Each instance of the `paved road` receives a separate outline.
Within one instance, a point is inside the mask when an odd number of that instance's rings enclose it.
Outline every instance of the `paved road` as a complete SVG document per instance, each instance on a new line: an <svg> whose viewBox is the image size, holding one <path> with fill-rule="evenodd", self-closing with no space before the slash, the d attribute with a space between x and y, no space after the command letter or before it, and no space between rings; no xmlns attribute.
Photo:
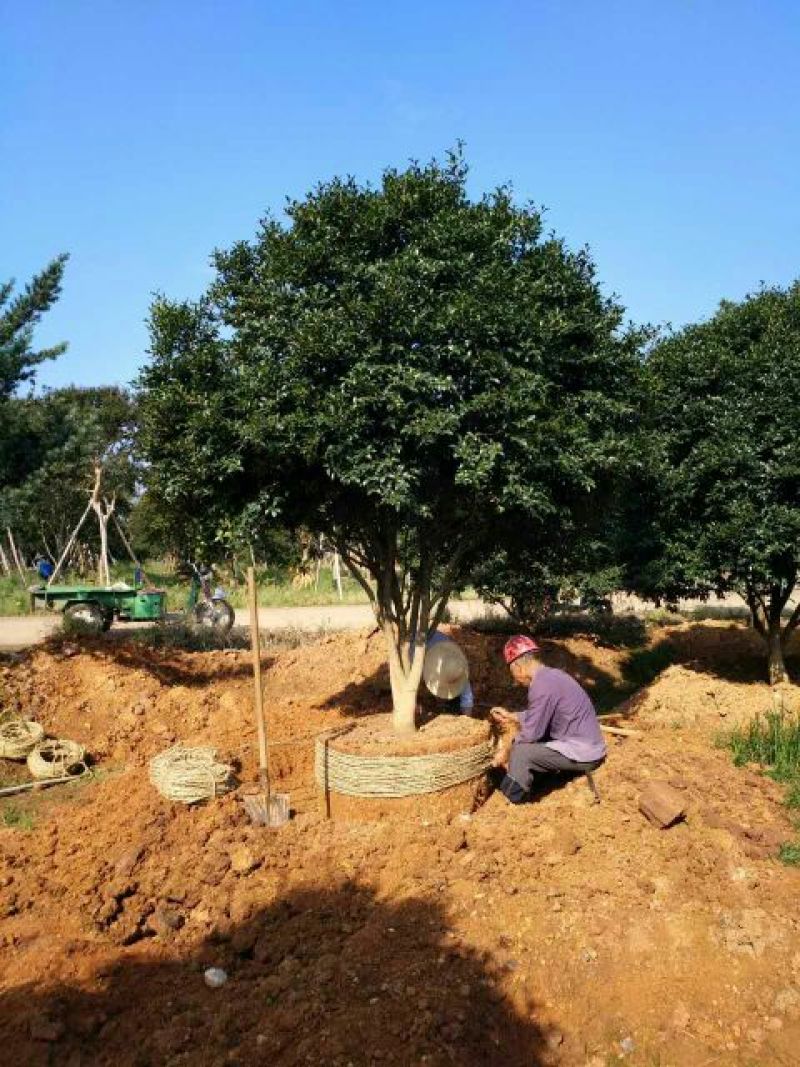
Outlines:
<svg viewBox="0 0 800 1067"><path fill-rule="evenodd" d="M259 621L262 629L280 629L293 628L311 631L322 629L358 629L374 623L374 616L368 604L303 607L259 608ZM0 616L0 651L19 651L41 642L59 626L60 615L38 614L31 616ZM453 621L463 621L483 615L488 608L479 600L451 601L450 609ZM237 609L235 614L237 626L246 626L248 622L247 609ZM115 623L114 632L142 627L140 623Z"/></svg>

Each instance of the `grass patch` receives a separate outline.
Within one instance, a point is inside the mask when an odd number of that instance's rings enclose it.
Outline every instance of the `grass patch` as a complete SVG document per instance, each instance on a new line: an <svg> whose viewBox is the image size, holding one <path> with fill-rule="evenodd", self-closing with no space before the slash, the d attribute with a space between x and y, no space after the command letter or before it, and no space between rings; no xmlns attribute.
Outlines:
<svg viewBox="0 0 800 1067"><path fill-rule="evenodd" d="M25 831L29 831L33 829L35 825L35 819L32 813L19 807L14 804L9 804L2 809L2 825L6 828L10 828Z"/></svg>
<svg viewBox="0 0 800 1067"><path fill-rule="evenodd" d="M800 808L800 714L780 710L756 716L747 726L735 729L727 736L726 743L732 752L735 765L740 766L753 762L766 766L768 775L787 786L785 802L789 808ZM787 865L800 866L800 839L782 844L778 855L780 860Z"/></svg>
<svg viewBox="0 0 800 1067"><path fill-rule="evenodd" d="M194 625L184 620L162 622L126 633L126 639L149 648L198 652L205 652L248 648L250 644L248 632L243 627L233 627L227 634L223 634L209 627Z"/></svg>
<svg viewBox="0 0 800 1067"><path fill-rule="evenodd" d="M646 623L650 626L659 626L664 627L677 626L683 624L686 620L686 616L679 612L675 612L665 608L655 608L645 612L644 616Z"/></svg>
<svg viewBox="0 0 800 1067"><path fill-rule="evenodd" d="M249 630L243 627L233 627L228 634L221 634L211 628L192 625L182 620L158 623L158 624L126 633L125 638L149 648L195 652L206 652L228 650L245 650L251 648ZM312 642L328 632L325 626L310 630L289 627L276 630L261 630L261 648L278 651L295 649Z"/></svg>
<svg viewBox="0 0 800 1067"><path fill-rule="evenodd" d="M783 711L770 711L763 715L757 715L748 725L733 730L728 737L728 744L733 754L734 762L738 767L753 761L768 766L771 774L776 780L788 783L800 778L800 715Z"/></svg>
<svg viewBox="0 0 800 1067"><path fill-rule="evenodd" d="M779 851L779 858L785 865L792 866L796 866L800 867L800 841L796 842L787 842L782 845Z"/></svg>
<svg viewBox="0 0 800 1067"><path fill-rule="evenodd" d="M27 588L22 585L17 574L16 578L6 576L0 577L0 615L16 615L27 614L29 610L30 600ZM35 579L31 571L30 579L32 583Z"/></svg>

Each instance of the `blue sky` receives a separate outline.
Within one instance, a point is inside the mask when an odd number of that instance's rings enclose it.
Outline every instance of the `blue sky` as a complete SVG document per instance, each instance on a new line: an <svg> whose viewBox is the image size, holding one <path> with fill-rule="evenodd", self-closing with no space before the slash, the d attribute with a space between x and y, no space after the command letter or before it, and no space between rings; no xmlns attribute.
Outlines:
<svg viewBox="0 0 800 1067"><path fill-rule="evenodd" d="M634 321L681 323L710 314L721 297L738 298L761 282L785 284L800 274L800 8L796 0L606 0L376 3L171 0L0 1L0 278L24 280L62 249L71 253L62 299L38 331L39 343L68 339L69 352L40 372L41 384L128 382L145 358L147 309L152 292L195 297L210 279L209 251L253 235L258 218L327 177L344 172L375 180L384 166L439 154L464 139L475 195L508 179L519 197L546 206L549 225L575 246L589 244L606 290L619 294Z"/></svg>

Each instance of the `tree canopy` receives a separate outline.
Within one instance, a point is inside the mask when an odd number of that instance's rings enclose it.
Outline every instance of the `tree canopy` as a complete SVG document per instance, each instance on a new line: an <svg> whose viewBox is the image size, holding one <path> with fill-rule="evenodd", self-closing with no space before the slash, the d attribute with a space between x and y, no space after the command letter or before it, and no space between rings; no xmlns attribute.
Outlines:
<svg viewBox="0 0 800 1067"><path fill-rule="evenodd" d="M560 239L545 232L537 209L517 206L507 188L471 201L464 162L457 153L444 162L386 171L378 188L336 178L287 206L285 222L266 217L254 239L215 254L217 278L198 304L157 299L151 313L151 360L141 376L141 438L153 492L186 514L210 516L219 539L232 527L254 528L273 517L325 533L366 588L387 638L397 728L411 729L423 656L410 654L439 622L450 592L463 583L501 525L525 521L531 530L554 530L579 512L620 461L626 429L633 417L629 387L637 364L638 336L622 329L623 309L601 293L589 253L569 251Z"/></svg>
<svg viewBox="0 0 800 1067"><path fill-rule="evenodd" d="M785 289L765 288L737 303L724 301L710 321L686 328L656 345L647 364L652 389L648 451L653 461L649 488L659 501L644 522L649 526L649 541L640 559L640 573L651 590L673 597L680 595L740 592L750 605L754 626L768 643L772 682L786 678L783 653L787 637L800 621L800 604L783 623L781 619L796 585L800 566L800 454L797 443L800 402L800 282Z"/></svg>

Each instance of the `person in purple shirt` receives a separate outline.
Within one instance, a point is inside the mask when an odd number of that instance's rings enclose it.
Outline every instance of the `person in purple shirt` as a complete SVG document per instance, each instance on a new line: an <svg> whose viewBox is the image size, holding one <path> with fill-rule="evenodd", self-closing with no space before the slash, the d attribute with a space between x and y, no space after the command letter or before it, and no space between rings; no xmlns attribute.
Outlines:
<svg viewBox="0 0 800 1067"><path fill-rule="evenodd" d="M499 749L491 775L494 783L513 804L522 803L530 799L536 775L575 774L594 770L605 761L606 747L591 699L577 681L563 671L545 666L539 658L540 647L528 637L517 635L506 643L503 654L514 681L528 688L528 705L522 712L513 713L503 708L493 708L489 716L499 725L520 726L511 746Z"/></svg>

